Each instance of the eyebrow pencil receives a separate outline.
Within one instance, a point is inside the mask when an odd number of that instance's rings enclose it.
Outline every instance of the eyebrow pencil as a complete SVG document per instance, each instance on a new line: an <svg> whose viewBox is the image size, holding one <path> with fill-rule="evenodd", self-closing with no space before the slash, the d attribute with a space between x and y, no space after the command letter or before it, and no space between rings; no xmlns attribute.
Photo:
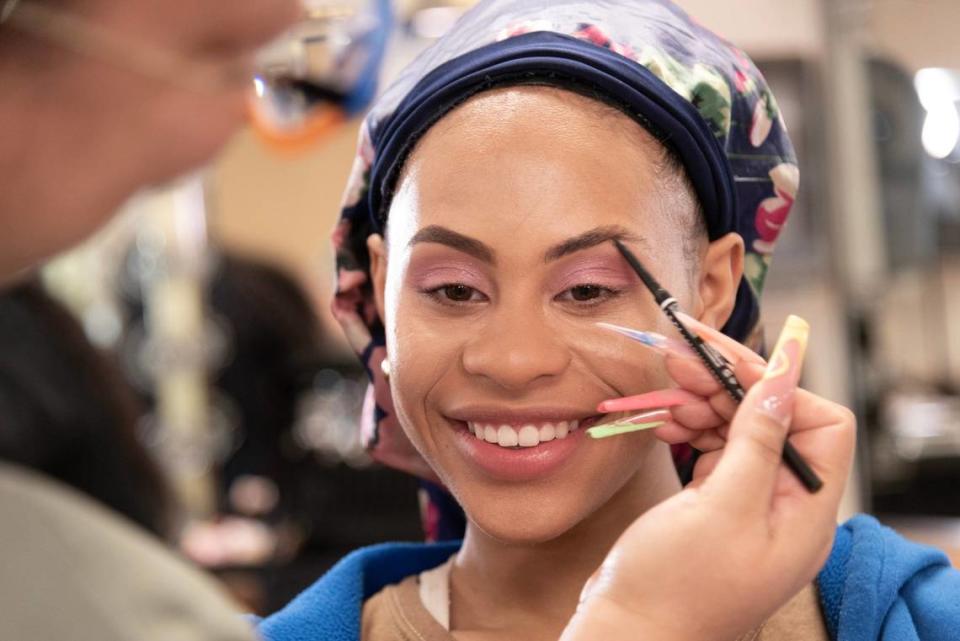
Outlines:
<svg viewBox="0 0 960 641"><path fill-rule="evenodd" d="M708 369L737 403L741 402L745 396L746 392L736 377L730 364L719 352L709 345L698 335L689 329L676 315L679 306L677 300L659 284L643 266L635 255L620 240L614 239L613 242L618 250L651 293L659 306ZM824 483L788 440L785 440L782 455L784 462L810 493L817 492Z"/></svg>

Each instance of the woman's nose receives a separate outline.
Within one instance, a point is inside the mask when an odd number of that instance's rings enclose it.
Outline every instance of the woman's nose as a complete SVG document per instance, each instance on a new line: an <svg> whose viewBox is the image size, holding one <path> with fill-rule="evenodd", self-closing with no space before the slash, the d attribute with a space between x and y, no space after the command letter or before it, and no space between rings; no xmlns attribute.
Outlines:
<svg viewBox="0 0 960 641"><path fill-rule="evenodd" d="M569 352L550 330L541 315L530 313L522 315L502 309L482 330L467 343L462 355L463 366L468 374L483 377L503 388L513 391L520 390L546 379L559 375L569 365Z"/></svg>

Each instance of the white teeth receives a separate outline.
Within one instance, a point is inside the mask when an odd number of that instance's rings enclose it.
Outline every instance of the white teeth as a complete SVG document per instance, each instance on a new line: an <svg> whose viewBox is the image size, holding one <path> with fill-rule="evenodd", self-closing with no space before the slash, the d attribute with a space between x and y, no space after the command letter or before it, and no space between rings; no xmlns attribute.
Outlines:
<svg viewBox="0 0 960 641"><path fill-rule="evenodd" d="M518 434L518 444L522 447L532 447L539 444L540 440L539 430L533 425L525 425L520 430Z"/></svg>
<svg viewBox="0 0 960 641"><path fill-rule="evenodd" d="M548 442L554 440L556 436L556 433L554 425L550 423L546 423L540 428L539 433L539 442Z"/></svg>
<svg viewBox="0 0 960 641"><path fill-rule="evenodd" d="M525 447L534 447L542 443L565 438L573 431L579 428L580 420L571 420L553 423L529 424L518 427L505 424L501 425L495 425L467 422L467 429L478 439L507 448Z"/></svg>
<svg viewBox="0 0 960 641"><path fill-rule="evenodd" d="M508 425L500 425L498 432L498 444L502 447L514 447L518 445L518 435L515 429Z"/></svg>

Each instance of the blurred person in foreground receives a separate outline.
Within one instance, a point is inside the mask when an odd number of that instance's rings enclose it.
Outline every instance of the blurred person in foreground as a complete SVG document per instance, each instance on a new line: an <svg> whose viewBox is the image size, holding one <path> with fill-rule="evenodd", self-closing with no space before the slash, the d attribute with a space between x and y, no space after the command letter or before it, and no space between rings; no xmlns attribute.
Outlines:
<svg viewBox="0 0 960 641"><path fill-rule="evenodd" d="M119 34L127 41L147 46L180 63L184 74L195 72L212 79L202 90L171 79L141 74L124 64L78 54L49 39L12 28L11 20L18 2L0 1L0 120L6 124L0 142L0 282L9 282L41 260L76 243L94 231L135 189L173 177L209 160L243 122L249 63L254 50L298 19L300 5L294 0L195 1L111 0L57 0L38 4L105 34ZM69 639L74 641L153 640L202 640L247 641L255 637L212 581L173 556L161 543L99 505L34 469L0 462L0 637L14 641ZM31 464L28 456L16 462Z"/></svg>
<svg viewBox="0 0 960 641"><path fill-rule="evenodd" d="M80 54L44 37L12 28L13 15L33 6L29 1L0 0L0 15L7 19L0 26L0 120L6 123L0 152L2 247L0 254L0 274L6 277L82 240L103 223L134 190L173 178L208 161L244 122L254 51L299 17L297 0L185 1L35 0L38 6L94 27L93 37L120 38L131 46L130 60ZM155 53L169 60L171 77L147 74L129 61ZM133 56L142 47L146 53Z"/></svg>
<svg viewBox="0 0 960 641"><path fill-rule="evenodd" d="M83 492L156 536L167 540L173 533L173 498L160 469L136 437L136 425L142 414L141 407L115 361L91 344L80 324L65 307L48 295L38 281L28 281L0 292L0 421L0 460L33 469Z"/></svg>

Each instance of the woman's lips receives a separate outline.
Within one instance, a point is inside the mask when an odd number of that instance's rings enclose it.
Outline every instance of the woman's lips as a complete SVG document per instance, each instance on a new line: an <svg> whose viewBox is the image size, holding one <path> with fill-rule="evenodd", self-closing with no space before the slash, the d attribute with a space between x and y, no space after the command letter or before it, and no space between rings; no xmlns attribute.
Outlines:
<svg viewBox="0 0 960 641"><path fill-rule="evenodd" d="M598 421L601 416L594 416L582 420L572 419L563 421L525 422L519 424L458 421L454 419L456 445L462 454L485 474L498 480L512 482L530 481L548 476L563 466L573 455L583 440L584 430ZM537 444L533 443L535 429ZM521 437L525 444L521 445Z"/></svg>

